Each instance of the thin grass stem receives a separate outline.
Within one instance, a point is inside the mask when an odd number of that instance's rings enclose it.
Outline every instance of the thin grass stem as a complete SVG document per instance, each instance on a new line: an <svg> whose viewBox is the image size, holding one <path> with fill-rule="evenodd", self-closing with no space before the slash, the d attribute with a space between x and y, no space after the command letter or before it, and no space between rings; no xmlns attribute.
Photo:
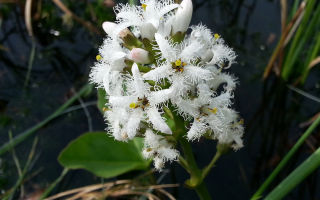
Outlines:
<svg viewBox="0 0 320 200"><path fill-rule="evenodd" d="M259 188L256 192L251 198L251 200L259 199L262 195L265 190L267 189L277 176L279 173L286 165L293 156L304 142L308 137L320 123L320 115L312 124L303 134L296 143L291 149L285 156L278 165L264 182Z"/></svg>

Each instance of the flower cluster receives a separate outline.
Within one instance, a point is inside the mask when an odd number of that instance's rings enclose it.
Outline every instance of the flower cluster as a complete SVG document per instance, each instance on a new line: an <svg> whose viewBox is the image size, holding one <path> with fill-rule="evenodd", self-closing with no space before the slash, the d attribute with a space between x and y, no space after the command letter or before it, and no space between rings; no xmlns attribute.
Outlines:
<svg viewBox="0 0 320 200"><path fill-rule="evenodd" d="M179 157L179 153L175 148L175 144L171 139L180 137L175 131L175 127L168 125L171 119L170 115L181 116L187 123L187 132L182 137L187 137L188 141L198 140L203 136L217 140L220 144L228 144L235 149L242 148L243 120L239 119L237 112L230 108L236 83L235 78L223 71L231 66L235 61L236 56L233 50L225 45L224 41L219 34L213 33L203 25L191 26L191 34L186 34L191 20L193 7L191 0L183 0L180 5L171 0L141 0L141 6L119 4L115 8L117 23L107 22L103 23L103 27L108 36L99 51L97 61L90 74L91 81L95 83L106 91L108 102L104 110L109 132L113 135L116 140L126 141L138 136L145 137L145 148L142 154L147 158L152 158L156 168L160 170L166 161L174 161Z"/></svg>

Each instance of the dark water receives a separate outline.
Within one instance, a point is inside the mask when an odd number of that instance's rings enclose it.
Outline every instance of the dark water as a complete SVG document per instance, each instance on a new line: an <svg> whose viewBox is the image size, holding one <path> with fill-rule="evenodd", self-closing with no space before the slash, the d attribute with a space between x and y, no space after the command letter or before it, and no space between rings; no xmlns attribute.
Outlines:
<svg viewBox="0 0 320 200"><path fill-rule="evenodd" d="M209 190L214 199L248 199L259 186L276 165L281 157L286 153L305 129L298 127L300 123L306 121L319 110L320 105L289 90L284 83L271 77L265 84L261 80L261 75L279 36L280 30L280 9L278 1L259 0L219 1L197 1L195 1L195 11L192 23L196 24L201 22L222 35L226 41L238 54L238 63L231 68L230 72L236 75L240 82L235 94L235 107L245 120L246 132L244 140L245 147L239 151L230 153L222 158L206 179ZM97 49L103 38L90 33L75 22L74 28L64 29L58 26L35 28L37 37L36 52L29 85L24 89L24 84L32 42L28 36L26 30L20 10L12 6L8 17L1 23L0 44L8 48L8 51L0 51L0 145L8 140L8 133L11 129L14 136L39 122L51 113L72 95L72 88L78 88L86 83L90 68L93 64ZM60 175L62 168L58 163L56 159L59 153L72 139L89 130L87 117L82 110L67 113L51 122L37 132L39 143L37 150L37 158L32 171L41 170L38 175L32 178L29 190L39 187L44 187ZM320 199L319 171L305 181L285 199ZM100 181L89 173L80 170L76 170L68 174L57 190L62 191L71 188ZM317 148L320 140L319 131L309 141L310 145L305 145L289 165L276 182L277 183L312 152L312 147ZM209 162L215 151L215 142L202 141L194 144L194 151L199 165L204 166ZM7 182L1 187L6 188L14 183L17 177L15 168L10 153L2 158L2 173L0 177ZM165 176L163 183L183 183L187 176L183 169L174 164L169 168L173 171ZM303 89L319 97L319 71L314 70ZM93 130L103 130L105 126L101 115L95 106L88 106ZM31 137L16 149L18 156L23 164L34 137ZM180 199L197 199L195 193L181 186L178 191L171 191ZM85 103L97 100L94 93L84 99ZM77 12L81 14L81 9L75 6ZM273 34L276 40L269 41Z"/></svg>

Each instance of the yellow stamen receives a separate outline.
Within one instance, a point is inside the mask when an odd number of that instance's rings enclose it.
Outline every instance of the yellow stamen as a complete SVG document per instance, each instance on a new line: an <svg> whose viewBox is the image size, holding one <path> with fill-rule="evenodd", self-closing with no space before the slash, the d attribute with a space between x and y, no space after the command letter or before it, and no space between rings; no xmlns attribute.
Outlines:
<svg viewBox="0 0 320 200"><path fill-rule="evenodd" d="M99 61L103 58L102 57L101 55L97 55L96 58L97 61Z"/></svg>
<svg viewBox="0 0 320 200"><path fill-rule="evenodd" d="M216 33L215 35L214 33L214 38L217 39L221 38L220 37L220 35Z"/></svg>
<svg viewBox="0 0 320 200"><path fill-rule="evenodd" d="M182 72L184 71L184 68L179 68L179 71Z"/></svg>
<svg viewBox="0 0 320 200"><path fill-rule="evenodd" d="M182 62L181 63L181 59L179 59L175 61L175 65L177 66L181 66Z"/></svg>
<svg viewBox="0 0 320 200"><path fill-rule="evenodd" d="M183 61L182 66L186 66L188 64L184 62Z"/></svg>
<svg viewBox="0 0 320 200"><path fill-rule="evenodd" d="M147 148L146 150L147 152L151 152L152 150L152 148Z"/></svg>
<svg viewBox="0 0 320 200"><path fill-rule="evenodd" d="M133 102L128 106L133 109L136 108L136 103Z"/></svg>
<svg viewBox="0 0 320 200"><path fill-rule="evenodd" d="M142 4L141 6L142 6L144 10L146 10L147 6L146 4Z"/></svg>
<svg viewBox="0 0 320 200"><path fill-rule="evenodd" d="M240 125L243 125L244 123L244 119L239 119L241 120L237 123Z"/></svg>
<svg viewBox="0 0 320 200"><path fill-rule="evenodd" d="M111 109L106 108L108 107L104 107L102 108L103 112L109 111Z"/></svg>
<svg viewBox="0 0 320 200"><path fill-rule="evenodd" d="M215 107L212 109L208 108L208 109L211 113L216 114L218 110L219 109Z"/></svg>

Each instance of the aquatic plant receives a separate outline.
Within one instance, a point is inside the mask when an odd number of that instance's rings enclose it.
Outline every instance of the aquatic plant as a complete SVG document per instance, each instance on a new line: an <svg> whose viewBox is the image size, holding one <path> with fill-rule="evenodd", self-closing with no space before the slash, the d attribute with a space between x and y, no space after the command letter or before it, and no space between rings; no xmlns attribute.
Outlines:
<svg viewBox="0 0 320 200"><path fill-rule="evenodd" d="M103 110L108 125L107 130L116 140L127 141L137 137L144 137L144 143L143 154L145 158L153 158L155 169L162 170L166 161L177 161L189 171L191 176L188 186L197 187L210 170L217 158L229 147L236 150L242 147L243 121L236 112L231 108L234 90L236 86L236 78L223 71L235 63L236 53L227 46L219 34L213 33L202 24L191 27L191 34L186 33L190 24L193 8L191 0L183 0L179 5L170 0L150 1L141 1L141 6L125 4L119 4L115 8L117 22L104 22L103 27L108 36L99 50L97 60L90 74L90 80L100 88L105 89L107 102ZM188 151L183 152L188 159L184 159L176 148L177 143L180 142L184 150L184 145L189 145L186 139L190 142L201 139L199 138L204 137L218 141L218 151L212 163L202 171L191 167Z"/></svg>

